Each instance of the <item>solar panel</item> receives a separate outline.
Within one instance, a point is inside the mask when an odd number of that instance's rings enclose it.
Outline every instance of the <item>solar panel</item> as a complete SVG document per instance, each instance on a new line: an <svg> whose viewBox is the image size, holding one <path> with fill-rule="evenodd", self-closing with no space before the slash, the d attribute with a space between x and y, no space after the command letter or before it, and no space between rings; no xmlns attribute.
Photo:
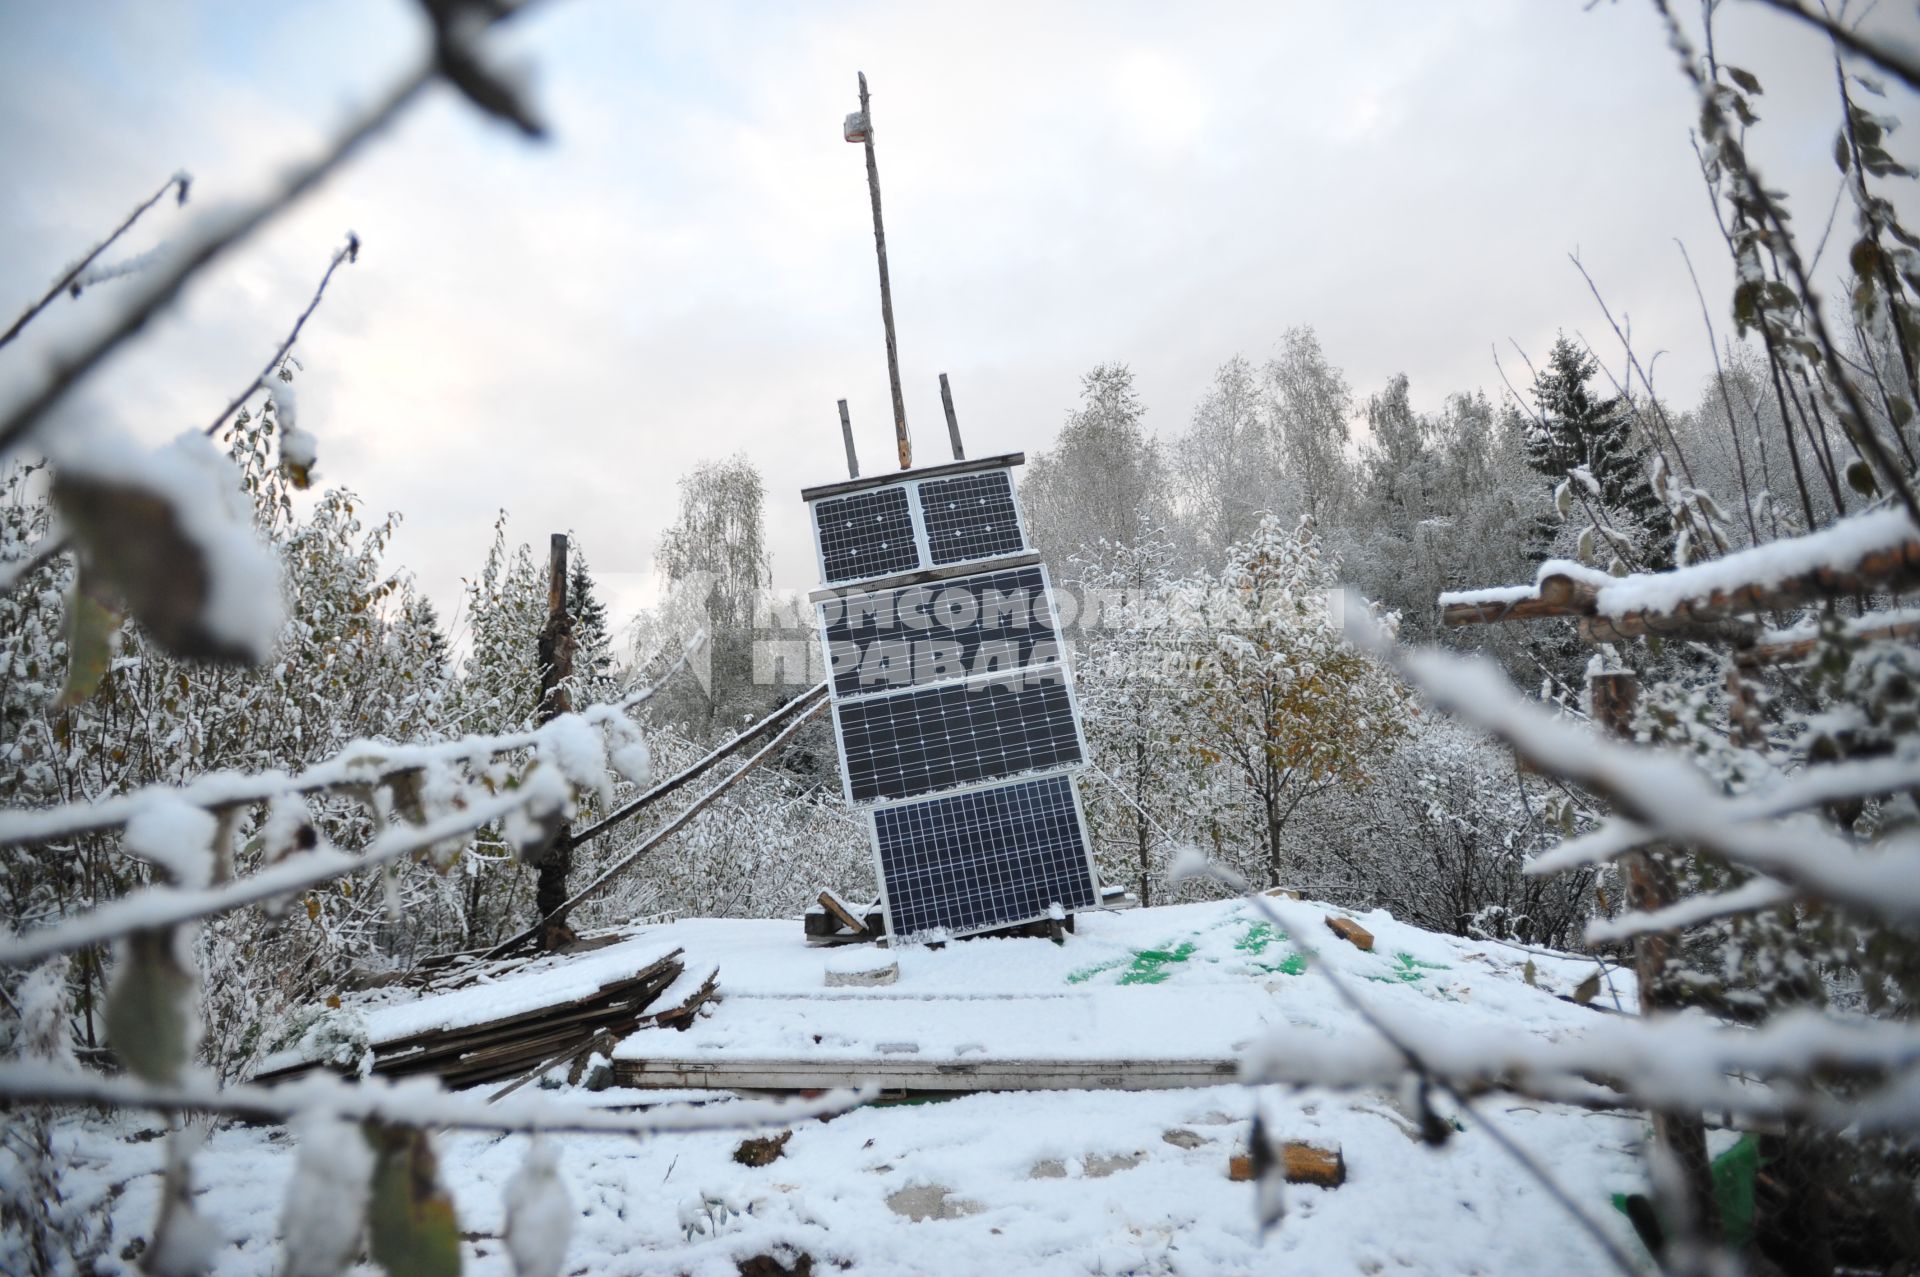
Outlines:
<svg viewBox="0 0 1920 1277"><path fill-rule="evenodd" d="M1051 776L875 809L873 816L890 932L900 937L940 930L958 934L1044 918L1055 903L1070 911L1095 905L1097 893L1070 777Z"/></svg>
<svg viewBox="0 0 1920 1277"><path fill-rule="evenodd" d="M1060 643L1043 569L1033 566L830 600L822 605L823 630L835 697L840 699L893 691L992 672L1016 671L1060 661Z"/></svg>
<svg viewBox="0 0 1920 1277"><path fill-rule="evenodd" d="M1004 469L943 480L926 480L919 485L919 498L932 561L937 566L1020 552L1026 547L1013 498L1010 473Z"/></svg>
<svg viewBox="0 0 1920 1277"><path fill-rule="evenodd" d="M893 486L815 502L813 514L827 584L914 570L922 565L905 486Z"/></svg>
<svg viewBox="0 0 1920 1277"><path fill-rule="evenodd" d="M947 788L1084 762L1075 709L1059 665L1008 678L940 685L891 695L836 702L834 707L849 800L859 803L907 798Z"/></svg>

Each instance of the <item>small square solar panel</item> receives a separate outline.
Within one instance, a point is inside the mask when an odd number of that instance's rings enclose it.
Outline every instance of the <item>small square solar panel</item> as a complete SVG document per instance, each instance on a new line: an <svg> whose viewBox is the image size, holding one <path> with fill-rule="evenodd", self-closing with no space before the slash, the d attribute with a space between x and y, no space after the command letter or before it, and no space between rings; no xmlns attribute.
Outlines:
<svg viewBox="0 0 1920 1277"><path fill-rule="evenodd" d="M949 788L1084 762L1084 754L1076 716L1061 666L1055 666L1010 678L942 685L890 695L838 702L834 705L849 800L858 803L909 798Z"/></svg>
<svg viewBox="0 0 1920 1277"><path fill-rule="evenodd" d="M919 487L921 510L933 564L942 565L1017 553L1027 548L1014 502L1009 471L1001 470L922 482Z"/></svg>
<svg viewBox="0 0 1920 1277"><path fill-rule="evenodd" d="M893 486L815 502L813 515L827 584L914 570L922 565L905 486Z"/></svg>
<svg viewBox="0 0 1920 1277"><path fill-rule="evenodd" d="M1055 775L876 809L873 814L880 870L891 932L902 937L941 931L958 934L1033 921L1046 916L1056 903L1069 912L1097 904L1097 891L1070 777Z"/></svg>
<svg viewBox="0 0 1920 1277"><path fill-rule="evenodd" d="M823 631L834 694L839 699L890 692L988 673L1009 673L1060 661L1061 646L1045 576L1039 566L1030 566L830 600L822 605Z"/></svg>

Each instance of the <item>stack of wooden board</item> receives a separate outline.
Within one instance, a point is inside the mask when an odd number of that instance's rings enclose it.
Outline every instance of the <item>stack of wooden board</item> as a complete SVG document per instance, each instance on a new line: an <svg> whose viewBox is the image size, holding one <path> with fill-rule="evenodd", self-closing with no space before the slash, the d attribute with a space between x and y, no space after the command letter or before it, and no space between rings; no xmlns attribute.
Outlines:
<svg viewBox="0 0 1920 1277"><path fill-rule="evenodd" d="M255 1080L271 1083L325 1067L395 1076L432 1074L454 1087L502 1081L565 1062L645 1027L685 1027L716 988L716 971L689 972L682 949L648 941L616 937L587 953L472 965L443 975L426 995L375 1006L345 1005L335 1013L343 1022L327 1033L308 1032L300 1043L265 1060ZM357 1060L344 1061L338 1046L345 1025L364 1026L366 1043Z"/></svg>

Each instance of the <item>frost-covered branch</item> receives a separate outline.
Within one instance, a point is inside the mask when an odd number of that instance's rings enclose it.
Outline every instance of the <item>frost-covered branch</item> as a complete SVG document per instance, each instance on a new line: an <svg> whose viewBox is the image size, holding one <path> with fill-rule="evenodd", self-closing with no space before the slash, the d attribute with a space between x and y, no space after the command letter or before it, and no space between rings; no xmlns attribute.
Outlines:
<svg viewBox="0 0 1920 1277"><path fill-rule="evenodd" d="M1870 38L1826 13L1809 8L1802 0L1759 0L1759 2L1823 31L1843 48L1866 59L1882 69L1898 77L1916 92L1920 92L1920 50L1896 44L1889 40Z"/></svg>
<svg viewBox="0 0 1920 1277"><path fill-rule="evenodd" d="M77 289L85 282L84 278L95 260L133 226L136 221L177 187L177 204L185 205L192 178L182 170L168 178L161 188L132 211L115 230L66 271L40 299L28 307L0 337L0 348L9 343L39 314L64 292Z"/></svg>
<svg viewBox="0 0 1920 1277"><path fill-rule="evenodd" d="M640 1113L614 1112L546 1101L537 1096L509 1096L490 1103L484 1097L448 1093L432 1078L389 1079L376 1076L349 1082L321 1072L270 1087L248 1084L221 1086L213 1076L200 1073L172 1086L150 1083L128 1075L104 1076L49 1063L28 1061L0 1064L0 1099L10 1103L99 1104L169 1113L210 1113L257 1121L281 1122L315 1115L421 1130L455 1129L508 1133L541 1132L638 1136L784 1126L797 1121L839 1115L865 1104L878 1093L875 1087L836 1091L797 1101L739 1101L721 1105L666 1104Z"/></svg>
<svg viewBox="0 0 1920 1277"><path fill-rule="evenodd" d="M361 792L386 787L437 768L476 763L545 744L558 749L583 726L631 730L627 712L651 700L659 688L681 671L705 641L705 632L697 633L673 664L654 682L615 701L589 707L536 730L465 737L435 744L397 744L373 741L357 741L333 757L300 772L211 773L182 786L154 785L128 794L38 810L0 811L0 848L37 843L122 828L157 802L180 802L218 814L286 796Z"/></svg>
<svg viewBox="0 0 1920 1277"><path fill-rule="evenodd" d="M1367 619L1364 607L1348 607L1348 637L1395 666L1437 706L1495 736L1536 768L1584 785L1612 801L1625 817L1534 859L1528 871L1540 874L1609 861L1654 841L1697 846L1739 866L1776 877L1810 895L1855 907L1874 917L1920 918L1920 847L1909 844L1866 855L1832 831L1809 820L1788 824L1753 817L1684 758L1607 739L1567 723L1515 693L1495 667L1437 651L1402 649Z"/></svg>
<svg viewBox="0 0 1920 1277"><path fill-rule="evenodd" d="M219 886L196 888L151 886L42 929L0 940L0 966L19 966L145 930L202 919L306 889L358 871L386 864L530 808L538 812L558 811L571 796L558 771L534 767L517 788L457 809L418 826L396 825L375 837L358 856L328 848L317 849Z"/></svg>
<svg viewBox="0 0 1920 1277"><path fill-rule="evenodd" d="M334 252L312 298L296 320L291 330L255 379L225 407L204 432L211 436L258 391L268 385L269 380L280 367L297 341L304 325L320 304L330 280L341 264L356 262L361 243L357 235L349 231L345 244Z"/></svg>
<svg viewBox="0 0 1920 1277"><path fill-rule="evenodd" d="M481 27L519 13L526 5L503 3L489 6L457 7L462 20L436 23L435 54L397 78L319 153L291 170L271 191L251 203L207 215L137 287L123 305L75 342L50 356L45 371L0 417L0 452L22 443L83 379L178 298L188 281L305 197L401 114L431 84L443 75L480 109L529 129L532 117L511 86L487 68L480 46Z"/></svg>
<svg viewBox="0 0 1920 1277"><path fill-rule="evenodd" d="M1462 1034L1457 1025L1391 1019L1392 1039L1359 1034L1330 1038L1322 1031L1292 1025L1273 1030L1251 1049L1242 1066L1242 1081L1361 1088L1391 1085L1406 1074L1405 1052L1411 1050L1434 1075L1471 1094L1496 1090L1581 1106L1723 1111L1756 1121L1797 1120L1832 1129L1906 1129L1920 1121L1920 1030L1909 1024L1841 1019L1810 1010L1783 1014L1758 1029L1724 1027L1699 1014L1648 1019L1597 1017L1588 1030L1552 1041L1506 1033ZM1851 1098L1838 1099L1808 1080L1853 1078L1862 1088Z"/></svg>

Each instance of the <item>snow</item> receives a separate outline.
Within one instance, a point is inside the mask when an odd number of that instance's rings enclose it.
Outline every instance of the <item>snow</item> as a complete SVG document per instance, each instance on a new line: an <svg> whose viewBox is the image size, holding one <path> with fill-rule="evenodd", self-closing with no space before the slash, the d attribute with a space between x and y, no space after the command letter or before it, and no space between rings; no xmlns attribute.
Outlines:
<svg viewBox="0 0 1920 1277"><path fill-rule="evenodd" d="M508 1184L505 1197L505 1245L511 1255L517 1277L557 1277L565 1261L574 1214L573 1204L558 1169L559 1150L551 1138L536 1134L529 1143L523 1164Z"/></svg>
<svg viewBox="0 0 1920 1277"><path fill-rule="evenodd" d="M360 1246L360 1233L368 1208L369 1187L375 1161L373 1150L360 1126L317 1114L293 1124L291 1132L298 1146L280 1225L286 1259L286 1277L331 1277L344 1271Z"/></svg>
<svg viewBox="0 0 1920 1277"><path fill-rule="evenodd" d="M219 823L212 814L170 795L158 794L127 823L124 845L126 851L160 868L173 883L189 889L201 889L211 884L214 866L212 843Z"/></svg>
<svg viewBox="0 0 1920 1277"><path fill-rule="evenodd" d="M48 438L48 451L59 472L104 484L126 486L153 493L165 501L181 534L201 552L207 588L199 619L212 637L248 654L255 663L264 663L272 654L284 615L276 556L253 530L250 501L240 489L237 471L206 437L190 430L158 450L146 450L103 426L75 421Z"/></svg>
<svg viewBox="0 0 1920 1277"><path fill-rule="evenodd" d="M544 1135L555 1168L525 1135L454 1134L437 1137L442 1177L455 1202L468 1272L484 1277L552 1271L557 1233L532 1227L538 1217L570 1219L561 1269L610 1277L666 1271L729 1277L752 1255L812 1256L815 1271L1082 1274L1105 1272L1332 1273L1610 1272L1606 1258L1471 1116L1443 1149L1421 1147L1415 1120L1396 1092L1228 1086L1165 1091L1067 1091L979 1094L936 1104L861 1109L824 1123L797 1124L781 1157L761 1169L732 1161L739 1135L683 1132L638 1140L603 1134ZM627 942L533 971L538 980L572 979L568 966L637 965L652 953L685 946L691 970L719 966L723 1001L689 1032L645 1031L634 1038L770 1042L811 1017L817 1033L848 1031L864 1043L914 1043L924 1055L990 1036L993 1048L1153 1051L1167 1057L1253 1039L1265 1029L1360 1036L1364 1031L1314 971L1286 972L1287 942L1257 934L1253 908L1239 900L1079 915L1078 932L1058 947L1041 938L899 948L901 983L880 989L824 989L824 969L843 955L805 947L797 921L688 920L646 928ZM1621 1021L1556 999L1596 969L1590 959L1544 955L1420 931L1377 912L1358 916L1377 941L1366 954L1321 929L1318 950L1375 1005L1457 1030L1462 1044L1492 1041L1543 1051L1580 1030ZM1489 1097L1485 1118L1542 1162L1621 1247L1638 1254L1629 1224L1607 1204L1610 1193L1644 1191L1641 1117ZM214 1272L265 1276L281 1267L276 1232L298 1159L283 1130L238 1126L217 1131L195 1165L199 1204L226 1236ZM130 1139L152 1120L133 1114L75 1120L62 1129L75 1191L112 1217L116 1240L102 1271L132 1274L124 1240L148 1234L158 1201L159 1147ZM1285 1217L1261 1237L1254 1184L1229 1181L1228 1159L1247 1150L1256 1105L1272 1138L1339 1146L1350 1174L1342 1188L1287 1187ZM655 1092L539 1090L526 1102L592 1111L668 1098ZM1155 966L1141 954L1192 945L1185 957ZM746 1109L746 1102L711 1095L705 1114ZM1632 978L1620 973L1620 997L1632 1008ZM1294 905L1317 921L1324 906ZM502 980L493 996L519 996Z"/></svg>

